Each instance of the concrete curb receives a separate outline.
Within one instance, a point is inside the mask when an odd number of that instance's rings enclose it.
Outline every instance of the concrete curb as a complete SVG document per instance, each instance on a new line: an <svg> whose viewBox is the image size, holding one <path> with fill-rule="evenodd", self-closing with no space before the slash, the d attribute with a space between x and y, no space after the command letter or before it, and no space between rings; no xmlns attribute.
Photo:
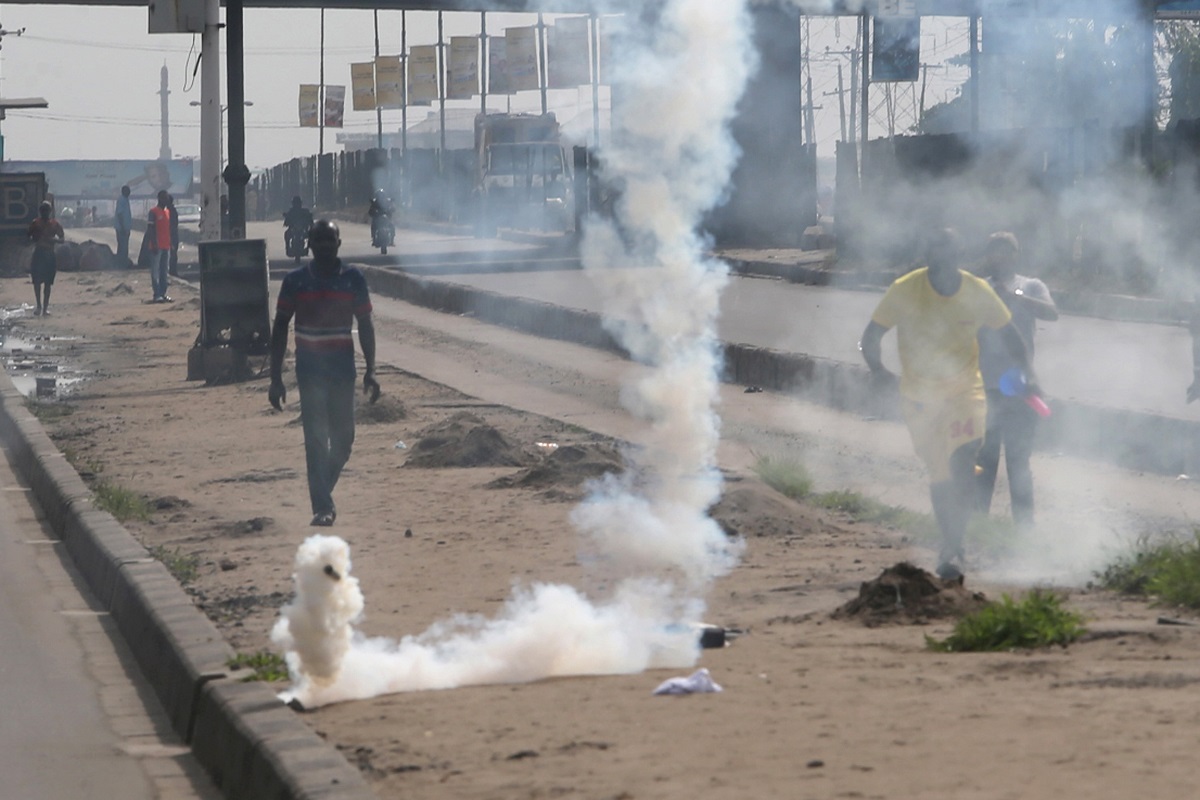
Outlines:
<svg viewBox="0 0 1200 800"><path fill-rule="evenodd" d="M1187 323L1190 303L1131 296L1055 290L1054 297L1058 309L1064 313L1120 321L1177 325ZM798 284L878 291L886 289L899 275L899 271L842 271L823 269L809 264L732 258L727 260L735 274L746 276L774 277Z"/></svg>
<svg viewBox="0 0 1200 800"><path fill-rule="evenodd" d="M1174 475L1200 472L1200 423L1158 415L1050 399L1054 414L1042 423L1041 449L1110 462L1126 468ZM363 270L373 291L438 311L463 315L531 334L576 343L626 355L598 314L523 298L515 298L444 281L364 265ZM779 391L841 410L879 418L900 419L897 398L884 396L870 390L870 376L865 366L736 343L725 343L725 381Z"/></svg>
<svg viewBox="0 0 1200 800"><path fill-rule="evenodd" d="M108 513L93 506L91 492L49 438L6 372L0 369L0 439L11 453L17 470L29 484L52 529L61 538L74 562L102 606L110 613L176 730L229 800L368 800L375 797L362 775L260 683L240 683L230 678L226 664L234 653L214 625L197 608L172 575Z"/></svg>

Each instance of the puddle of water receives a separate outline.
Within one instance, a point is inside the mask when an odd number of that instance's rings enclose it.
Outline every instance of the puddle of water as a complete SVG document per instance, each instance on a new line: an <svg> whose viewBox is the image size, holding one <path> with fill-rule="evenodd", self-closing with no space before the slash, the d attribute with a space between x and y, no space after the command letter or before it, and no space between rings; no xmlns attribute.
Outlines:
<svg viewBox="0 0 1200 800"><path fill-rule="evenodd" d="M17 390L23 395L29 397L37 396L47 399L64 396L87 377L61 361L57 352L56 343L76 340L81 337L71 336L42 335L22 330L15 333L2 323L25 316L31 306L0 308L0 363L9 373Z"/></svg>

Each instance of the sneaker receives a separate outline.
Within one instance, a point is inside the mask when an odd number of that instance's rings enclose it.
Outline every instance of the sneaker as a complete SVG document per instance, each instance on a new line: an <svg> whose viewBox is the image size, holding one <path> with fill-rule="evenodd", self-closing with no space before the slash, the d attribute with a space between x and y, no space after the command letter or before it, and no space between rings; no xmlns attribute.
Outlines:
<svg viewBox="0 0 1200 800"><path fill-rule="evenodd" d="M34 312L34 316L41 316L43 312L41 308L39 307L37 308L36 308Z"/></svg>
<svg viewBox="0 0 1200 800"><path fill-rule="evenodd" d="M321 512L314 515L309 526L329 527L333 525L336 515L334 512Z"/></svg>
<svg viewBox="0 0 1200 800"><path fill-rule="evenodd" d="M43 316L49 316L50 312L48 308L44 308L41 312Z"/></svg>
<svg viewBox="0 0 1200 800"><path fill-rule="evenodd" d="M173 302L173 299L168 295L163 295L160 301L165 303L169 303Z"/></svg>

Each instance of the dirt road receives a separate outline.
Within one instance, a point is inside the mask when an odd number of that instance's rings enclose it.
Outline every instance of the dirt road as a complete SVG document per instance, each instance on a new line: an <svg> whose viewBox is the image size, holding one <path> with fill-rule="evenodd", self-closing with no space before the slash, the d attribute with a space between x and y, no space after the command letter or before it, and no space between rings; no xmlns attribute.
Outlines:
<svg viewBox="0 0 1200 800"><path fill-rule="evenodd" d="M649 693L668 673L567 679L394 695L322 708L303 717L369 775L380 797L795 798L855 797L938 798L1185 796L1192 790L1191 737L1177 734L1195 718L1180 694L1200 680L1196 631L1154 626L1157 609L1080 588L1104 549L1146 530L1182 526L1200 514L1200 497L1190 482L1143 476L1065 458L1037 460L1041 527L1037 539L1003 557L975 555L969 586L993 596L1018 587L1008 580L1062 581L1097 635L1066 650L966 656L937 655L925 649L923 636L947 634L947 621L870 628L828 615L885 567L907 557L928 566L932 555L900 532L858 524L782 498L754 481L749 470L758 456L803 459L822 488L855 488L895 504L926 507L924 481L902 428L731 386L722 391L723 440L719 459L729 478L721 520L748 538L744 563L710 592L707 621L749 631L724 650L704 651L701 663L726 690L718 695L655 699ZM338 495L338 534L349 540L368 607L364 632L396 638L420 632L455 611L496 615L516 583L587 584L569 514L580 491L571 476L532 488L488 488L493 481L520 473L519 465L418 468L403 465L430 428L466 410L497 430L526 463L539 464L538 442L596 448L613 436L637 443L641 430L619 406L620 386L637 368L608 354L546 341L376 297L385 404L368 411ZM207 387L183 381L186 350L196 333L197 297L181 287L172 306L150 305L121 289L123 274L62 275L52 317L17 322L24 339L55 333L81 337L64 354L95 375L64 402L73 412L45 424L79 468L150 499L151 517L128 527L165 559L193 567L188 589L236 647L245 653L269 647L267 632L291 590L289 576L296 547L310 532L294 386L284 415L267 409L265 381ZM22 302L30 287L17 279L0 282L3 304Z"/></svg>

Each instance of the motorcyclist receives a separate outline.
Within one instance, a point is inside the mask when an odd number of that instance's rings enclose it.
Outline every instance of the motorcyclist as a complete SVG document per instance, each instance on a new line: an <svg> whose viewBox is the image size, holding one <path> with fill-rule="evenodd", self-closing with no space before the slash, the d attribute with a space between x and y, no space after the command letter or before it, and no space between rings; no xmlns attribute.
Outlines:
<svg viewBox="0 0 1200 800"><path fill-rule="evenodd" d="M284 213L285 236L285 246L288 246L288 254L299 258L305 249L304 242L307 232L313 223L313 216L310 210L303 207L303 202L301 196L293 196L291 208ZM296 249L300 252L292 253L290 246L291 237L298 233L300 246Z"/></svg>
<svg viewBox="0 0 1200 800"><path fill-rule="evenodd" d="M378 233L381 228L388 233L386 245L394 245L394 227L391 223L391 219L394 209L390 199L381 188L375 194L370 203L368 214L371 225L372 243L379 241Z"/></svg>

